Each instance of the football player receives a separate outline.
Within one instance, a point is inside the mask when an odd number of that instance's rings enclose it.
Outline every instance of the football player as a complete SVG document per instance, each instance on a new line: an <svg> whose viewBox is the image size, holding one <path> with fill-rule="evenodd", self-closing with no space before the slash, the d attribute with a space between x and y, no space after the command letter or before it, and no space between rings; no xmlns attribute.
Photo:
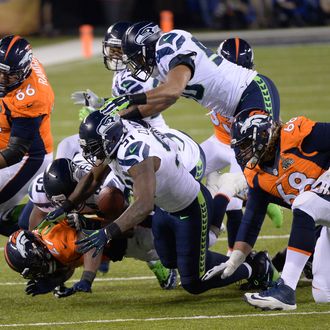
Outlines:
<svg viewBox="0 0 330 330"><path fill-rule="evenodd" d="M41 63L33 55L31 46L27 40L17 35L4 36L0 41L0 151L0 233L2 226L1 222L9 221L15 215L15 207L27 193L29 184L36 175L42 172L51 161L53 156L53 140L51 132L50 119L54 103L54 93ZM17 222L12 229L17 230Z"/></svg>
<svg viewBox="0 0 330 330"><path fill-rule="evenodd" d="M198 294L212 288L227 285L243 278L259 281L264 284L270 280L273 275L273 269L266 253L260 253L236 271L230 278L223 280L219 277L209 282L202 282L201 278L207 269L211 268L220 261L226 261L228 257L208 250L208 236L209 220L212 213L212 200L209 191L189 173L182 163L177 151L177 144L154 128L147 128L134 121L117 120L99 111L92 113L81 123L79 133L84 156L95 167L79 183L74 191L62 206L48 215L47 220L55 220L65 212L69 212L83 201L96 189L109 167L133 193L134 200L122 215L103 229L96 231L84 231L87 237L77 242L79 251L84 252L96 247L95 256L99 253L106 244L134 226L142 222L157 205L155 212L166 211L153 218L152 225L156 250L163 264L170 268L178 268L183 288L190 293Z"/></svg>
<svg viewBox="0 0 330 330"><path fill-rule="evenodd" d="M34 229L50 211L54 210L56 206L60 205L73 191L79 181L83 177L91 170L92 166L78 153L72 161L64 158L59 158L53 161L45 171L43 175L35 179L29 190L30 201L35 205L30 216L30 230ZM134 234L127 244L126 256L146 261L148 266L156 276L161 287L165 289L175 289L177 276L176 271L167 269L161 264L153 246L153 240L150 228L135 228ZM118 205L118 211L113 207L113 214L104 214L98 209L99 197L104 187L115 187L122 191L128 200L125 188L119 179L111 171L102 184L100 188L96 190L94 194L84 201L68 218L69 223L77 230L80 231L86 221L81 215L88 217L96 218L96 220L102 219L103 226L118 217L127 205ZM114 254L113 246L110 253ZM84 219L82 224L79 219ZM116 261L119 258L113 259L110 260Z"/></svg>
<svg viewBox="0 0 330 330"><path fill-rule="evenodd" d="M315 244L315 224L325 226L317 243L313 263L313 295L316 302L330 302L329 263L325 262L329 251L330 201L330 174L329 170L330 160L330 124L316 122L304 117L296 117L283 124L275 122L268 113L257 111L252 112L244 111L237 115L232 126L232 139L231 143L238 161L245 168L244 172L249 186L249 196L240 228L236 240L233 253L228 261L218 267L214 274L222 273L222 277L229 276L244 259L254 245L261 227L267 205L271 201L292 209L293 219L285 263L281 276L274 287L260 293L245 293L245 300L251 305L268 310L278 309L289 310L296 309L295 291L299 278L306 263L313 252Z"/></svg>

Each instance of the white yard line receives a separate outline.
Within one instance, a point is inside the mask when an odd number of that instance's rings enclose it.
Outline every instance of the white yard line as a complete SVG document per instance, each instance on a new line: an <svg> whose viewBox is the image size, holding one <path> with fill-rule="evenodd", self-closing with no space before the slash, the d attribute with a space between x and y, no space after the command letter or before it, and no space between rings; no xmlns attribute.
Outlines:
<svg viewBox="0 0 330 330"><path fill-rule="evenodd" d="M102 320L89 320L73 322L53 322L31 323L0 324L0 327L25 327L48 326L76 325L81 324L105 324L109 323L142 322L157 322L177 320L191 320L216 319L251 318L263 318L285 316L290 316L288 317L297 316L322 315L330 314L330 311L311 311L309 312L284 312L252 314L242 314L234 315L236 314L224 315L210 315L186 316L155 318L130 318L124 319Z"/></svg>

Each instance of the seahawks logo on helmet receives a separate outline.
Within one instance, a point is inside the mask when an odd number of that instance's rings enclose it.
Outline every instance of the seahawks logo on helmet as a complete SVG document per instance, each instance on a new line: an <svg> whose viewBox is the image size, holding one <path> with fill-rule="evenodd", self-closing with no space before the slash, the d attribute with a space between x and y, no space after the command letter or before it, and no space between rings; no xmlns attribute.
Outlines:
<svg viewBox="0 0 330 330"><path fill-rule="evenodd" d="M116 121L114 117L110 116L106 116L102 118L98 126L97 127L96 131L99 135L103 136L109 127L109 125L115 122Z"/></svg>
<svg viewBox="0 0 330 330"><path fill-rule="evenodd" d="M140 29L135 38L135 43L140 45L144 45L145 40L146 40L151 36L161 31L158 25L150 24L149 25L149 26L144 27L141 29Z"/></svg>
<svg viewBox="0 0 330 330"><path fill-rule="evenodd" d="M242 134L246 133L249 128L253 126L259 127L262 122L263 124L263 120L268 119L268 117L267 115L263 115L259 114L261 115L254 115L246 119L240 129L240 133Z"/></svg>

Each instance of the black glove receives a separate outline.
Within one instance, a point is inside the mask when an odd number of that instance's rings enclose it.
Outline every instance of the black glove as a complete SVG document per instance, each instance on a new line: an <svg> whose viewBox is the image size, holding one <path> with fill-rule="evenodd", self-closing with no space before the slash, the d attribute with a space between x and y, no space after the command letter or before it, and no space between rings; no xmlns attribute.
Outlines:
<svg viewBox="0 0 330 330"><path fill-rule="evenodd" d="M41 294L45 294L50 292L54 290L55 286L53 282L48 279L50 278L41 278L39 279L32 279L28 281L25 291L27 295L31 295L33 296Z"/></svg>

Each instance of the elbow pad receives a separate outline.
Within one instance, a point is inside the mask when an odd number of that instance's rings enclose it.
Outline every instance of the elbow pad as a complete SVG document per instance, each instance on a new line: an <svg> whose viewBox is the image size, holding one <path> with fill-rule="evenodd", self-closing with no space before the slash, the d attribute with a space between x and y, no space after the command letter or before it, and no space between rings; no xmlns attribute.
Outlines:
<svg viewBox="0 0 330 330"><path fill-rule="evenodd" d="M1 153L5 160L7 164L7 166L10 166L15 164L22 160L23 156L26 154L30 147L32 143L32 141L28 140L18 137L10 137L10 139L7 148L1 151Z"/></svg>

